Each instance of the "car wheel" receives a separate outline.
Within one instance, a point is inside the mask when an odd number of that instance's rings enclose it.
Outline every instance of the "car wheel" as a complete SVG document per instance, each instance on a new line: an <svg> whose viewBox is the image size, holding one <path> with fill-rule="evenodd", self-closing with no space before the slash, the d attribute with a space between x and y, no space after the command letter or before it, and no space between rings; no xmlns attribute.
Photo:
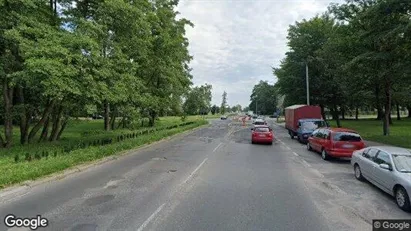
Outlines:
<svg viewBox="0 0 411 231"><path fill-rule="evenodd" d="M355 164L354 167L355 178L360 181L364 181L364 177L363 176L359 165L357 164Z"/></svg>
<svg viewBox="0 0 411 231"><path fill-rule="evenodd" d="M272 145L273 143L274 142L269 142L269 145Z"/></svg>
<svg viewBox="0 0 411 231"><path fill-rule="evenodd" d="M397 205L403 210L406 211L410 211L410 202L409 197L405 189L401 186L398 186L395 192L395 197Z"/></svg>
<svg viewBox="0 0 411 231"><path fill-rule="evenodd" d="M328 160L329 158L329 156L325 150L326 149L322 149L321 156L323 160Z"/></svg>
<svg viewBox="0 0 411 231"><path fill-rule="evenodd" d="M312 151L312 148L309 142L308 141L306 147L307 145L307 150L310 151Z"/></svg>

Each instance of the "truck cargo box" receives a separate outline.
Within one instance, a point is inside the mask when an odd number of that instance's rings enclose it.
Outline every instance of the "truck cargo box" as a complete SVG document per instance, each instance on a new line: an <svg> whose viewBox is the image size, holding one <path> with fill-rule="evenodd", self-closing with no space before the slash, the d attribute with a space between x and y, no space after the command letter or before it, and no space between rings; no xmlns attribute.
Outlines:
<svg viewBox="0 0 411 231"><path fill-rule="evenodd" d="M298 125L299 120L304 119L323 119L321 113L321 109L319 106L305 105L294 105L286 108L285 109L285 126L290 132L297 133Z"/></svg>

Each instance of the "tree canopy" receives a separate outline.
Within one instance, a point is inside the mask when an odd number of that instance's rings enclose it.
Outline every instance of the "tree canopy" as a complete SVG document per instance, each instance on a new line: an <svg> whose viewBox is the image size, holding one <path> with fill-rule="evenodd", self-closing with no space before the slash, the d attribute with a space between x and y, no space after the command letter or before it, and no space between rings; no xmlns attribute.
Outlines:
<svg viewBox="0 0 411 231"><path fill-rule="evenodd" d="M177 16L176 8L178 0L143 0L131 1L115 0L111 1L91 0L52 0L48 1L30 0L1 0L0 5L0 74L3 107L0 112L4 126L4 135L0 136L1 146L8 147L12 146L13 125L20 126L21 144L37 141L54 141L59 139L71 117L99 114L104 115L104 129L109 130L114 129L118 118L122 118L122 122L131 121L135 116L148 117L152 127L158 115L182 113L182 98L189 93L192 84L189 63L192 58L188 51L188 40L185 35L187 26L194 26L189 20ZM210 104L201 105L203 110L209 109Z"/></svg>
<svg viewBox="0 0 411 231"><path fill-rule="evenodd" d="M295 104L302 104L306 102L305 65L308 65L310 98L311 104L320 105L324 116L325 110L329 110L340 127L339 118L344 116L348 111L356 111L357 118L359 109L376 109L378 119L383 119L383 134L388 136L391 119L392 105L396 105L398 111L401 106L411 109L410 98L408 94L411 84L410 72L411 34L411 20L409 16L411 9L411 2L398 0L348 0L343 4L332 4L326 12L311 19L302 21L290 26L288 33L288 43L290 50L279 66L272 70L278 80L276 84L279 94L285 95L284 106Z"/></svg>
<svg viewBox="0 0 411 231"><path fill-rule="evenodd" d="M269 84L267 81L261 81L253 87L252 93L250 97L251 102L248 107L251 110L255 111L254 113L258 114L269 115L273 114L277 109L277 92L274 85Z"/></svg>

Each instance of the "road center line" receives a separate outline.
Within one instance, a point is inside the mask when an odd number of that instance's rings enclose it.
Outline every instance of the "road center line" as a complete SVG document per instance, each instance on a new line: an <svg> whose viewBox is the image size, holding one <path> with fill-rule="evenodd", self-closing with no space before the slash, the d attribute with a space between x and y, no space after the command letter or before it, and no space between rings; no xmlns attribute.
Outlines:
<svg viewBox="0 0 411 231"><path fill-rule="evenodd" d="M165 204L165 203L163 204L158 208L157 209L142 225L137 229L137 231L141 231L149 224L151 220L153 220L156 215L161 211Z"/></svg>
<svg viewBox="0 0 411 231"><path fill-rule="evenodd" d="M179 185L183 185L184 184L197 172L208 159L209 158L205 158L195 170L188 176L186 180L185 180Z"/></svg>
<svg viewBox="0 0 411 231"><path fill-rule="evenodd" d="M220 143L213 151L214 152L224 143Z"/></svg>
<svg viewBox="0 0 411 231"><path fill-rule="evenodd" d="M292 153L296 156L300 156L295 152Z"/></svg>

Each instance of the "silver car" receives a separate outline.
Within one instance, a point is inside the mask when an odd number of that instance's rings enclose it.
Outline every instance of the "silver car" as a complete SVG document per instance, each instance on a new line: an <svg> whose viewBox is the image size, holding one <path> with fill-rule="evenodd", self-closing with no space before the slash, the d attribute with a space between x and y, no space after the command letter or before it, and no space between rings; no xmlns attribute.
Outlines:
<svg viewBox="0 0 411 231"><path fill-rule="evenodd" d="M351 163L354 168L355 177L359 180L364 180L364 178L384 191L395 197L396 203L403 211L411 211L410 203L411 183L411 153L408 149L386 146L372 146L360 150L354 151L351 159Z"/></svg>

